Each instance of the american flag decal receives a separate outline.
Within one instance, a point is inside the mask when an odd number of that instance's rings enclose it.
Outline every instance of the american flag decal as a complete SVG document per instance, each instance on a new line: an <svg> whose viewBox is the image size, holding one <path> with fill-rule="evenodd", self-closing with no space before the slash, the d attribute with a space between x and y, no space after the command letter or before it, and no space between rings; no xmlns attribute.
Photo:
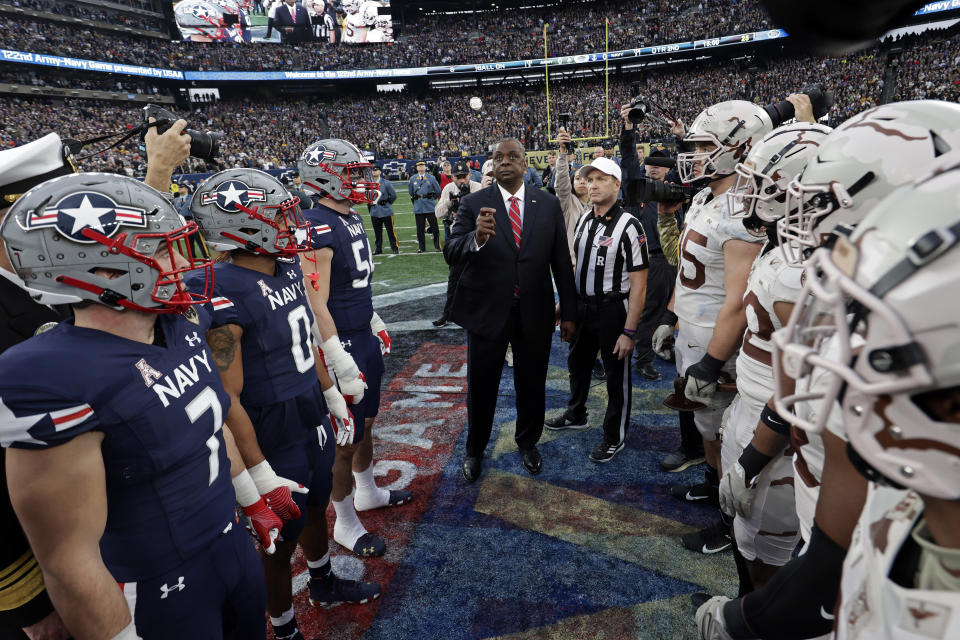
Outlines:
<svg viewBox="0 0 960 640"><path fill-rule="evenodd" d="M233 302L227 298L223 297L215 297L211 299L211 303L214 309L222 309L229 308L234 306Z"/></svg>
<svg viewBox="0 0 960 640"><path fill-rule="evenodd" d="M642 247L646 242L646 235L645 233L638 235L638 245Z"/></svg>

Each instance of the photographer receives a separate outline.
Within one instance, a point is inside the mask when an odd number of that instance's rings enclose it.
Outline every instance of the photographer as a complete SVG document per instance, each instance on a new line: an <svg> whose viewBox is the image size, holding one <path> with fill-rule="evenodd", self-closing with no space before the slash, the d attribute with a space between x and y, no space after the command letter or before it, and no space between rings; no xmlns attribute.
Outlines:
<svg viewBox="0 0 960 640"><path fill-rule="evenodd" d="M589 198L586 181L579 169L571 176L572 171L569 165L569 154L561 153L557 160L554 177L554 182L557 196L560 200L566 228L568 244L571 254L571 259L575 262L575 256L573 251L575 225L589 206ZM558 133L557 138L562 150L571 148L570 134L562 127Z"/></svg>
<svg viewBox="0 0 960 640"><path fill-rule="evenodd" d="M470 169L465 159L455 161L452 171L453 176L452 181L444 187L435 209L436 216L443 221L445 244L449 235L451 227L455 221L461 198L482 188L481 184L470 179ZM433 322L434 326L439 328L447 324L457 283L465 263L459 263L450 267L446 300L442 316Z"/></svg>
<svg viewBox="0 0 960 640"><path fill-rule="evenodd" d="M546 190L555 195L556 195L555 184L556 169L558 154L556 150L550 150L547 155L547 160L548 166L542 171L541 178Z"/></svg>
<svg viewBox="0 0 960 640"><path fill-rule="evenodd" d="M393 254L399 254L399 247L394 227L392 203L396 201L397 195L391 181L382 175L380 166L373 166L372 171L374 180L380 184L380 194L374 204L368 205L375 236L375 248L374 255L382 255L382 237L383 229L386 228L388 240Z"/></svg>
<svg viewBox="0 0 960 640"><path fill-rule="evenodd" d="M659 202L650 200L636 203L636 207L628 206L627 210L636 214L647 234L647 245L650 262L644 311L637 329L637 345L635 357L635 369L643 378L653 381L661 379L661 375L653 365L654 353L652 346L652 337L673 291L676 273L665 257L657 230ZM621 110L623 125L620 142L623 169L626 181L643 177L661 182L665 181L668 169L664 164L670 159L666 152L657 150L651 153L651 158L661 158L642 165L636 149L635 124L628 118L631 107L628 103Z"/></svg>

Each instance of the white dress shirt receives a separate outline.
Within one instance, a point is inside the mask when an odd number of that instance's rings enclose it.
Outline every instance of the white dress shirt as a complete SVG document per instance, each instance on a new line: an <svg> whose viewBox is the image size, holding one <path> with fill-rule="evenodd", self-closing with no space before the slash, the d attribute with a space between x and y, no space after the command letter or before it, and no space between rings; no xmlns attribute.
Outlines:
<svg viewBox="0 0 960 640"><path fill-rule="evenodd" d="M497 186L503 199L505 209L508 213L508 218L511 206L510 199L515 196L518 200L518 205L520 213L521 229L522 231L525 208L525 184L521 182L520 187L516 193L512 194L505 189L498 182ZM482 246L477 243L475 235L471 247L471 251L478 251Z"/></svg>

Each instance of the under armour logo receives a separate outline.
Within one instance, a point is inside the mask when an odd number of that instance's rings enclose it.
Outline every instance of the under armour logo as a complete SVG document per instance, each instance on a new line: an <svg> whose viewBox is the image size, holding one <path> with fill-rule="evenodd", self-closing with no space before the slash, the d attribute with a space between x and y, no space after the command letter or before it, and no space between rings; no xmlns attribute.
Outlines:
<svg viewBox="0 0 960 640"><path fill-rule="evenodd" d="M298 279L298 273L292 270L287 272L287 274L288 278L294 280Z"/></svg>
<svg viewBox="0 0 960 640"><path fill-rule="evenodd" d="M193 332L192 334L184 336L187 342L188 342L189 346L194 347L199 345L202 341L197 332Z"/></svg>
<svg viewBox="0 0 960 640"><path fill-rule="evenodd" d="M347 340L345 341L341 340L341 345L343 348L352 347L352 340Z"/></svg>
<svg viewBox="0 0 960 640"><path fill-rule="evenodd" d="M158 371L150 366L143 358L134 364L142 376L145 384L149 388L158 380L162 377L162 374Z"/></svg>
<svg viewBox="0 0 960 640"><path fill-rule="evenodd" d="M159 588L163 594L160 599L165 599L168 597L169 593L175 590L178 591L182 591L185 587L184 580L184 576L178 576L178 583L169 588L166 583Z"/></svg>

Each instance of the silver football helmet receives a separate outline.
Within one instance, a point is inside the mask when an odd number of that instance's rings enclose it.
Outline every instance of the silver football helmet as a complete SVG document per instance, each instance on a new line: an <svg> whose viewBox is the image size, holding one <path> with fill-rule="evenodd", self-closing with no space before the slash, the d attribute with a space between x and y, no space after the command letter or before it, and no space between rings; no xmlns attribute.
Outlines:
<svg viewBox="0 0 960 640"><path fill-rule="evenodd" d="M226 27L224 18L225 10L216 2L204 0L183 0L174 6L175 19L179 30L184 39L189 39L194 36L216 39L221 38L221 30Z"/></svg>
<svg viewBox="0 0 960 640"><path fill-rule="evenodd" d="M960 309L951 293L960 289L960 152L955 152L932 165L926 177L897 189L868 212L850 236L838 238L832 250L820 248L811 256L806 273L805 294L795 309L788 326L774 336L776 351L783 353L783 365L775 354L774 365L795 379L815 371L827 371L833 380L803 400L822 404L819 415L823 416L842 399L842 419L848 439L862 462L858 465L867 475L946 500L960 500L960 418L956 409L960 392ZM789 409L796 399L781 396L774 386L778 408ZM823 418L816 424L795 422L788 413L783 416L803 429L822 429ZM923 212L922 218L904 214L913 211Z"/></svg>
<svg viewBox="0 0 960 640"><path fill-rule="evenodd" d="M935 159L952 150L960 149L960 105L936 100L919 100L893 103L869 109L847 120L829 135L801 173L790 184L787 195L786 214L778 223L777 229L785 259L792 264L801 264L808 253L828 239L839 225L854 226L879 201L899 186L909 183L923 175Z"/></svg>
<svg viewBox="0 0 960 640"><path fill-rule="evenodd" d="M375 24L378 16L379 4L370 0L363 2L359 10L361 18L363 24L369 27L373 27Z"/></svg>
<svg viewBox="0 0 960 640"><path fill-rule="evenodd" d="M307 193L338 200L346 200L358 204L373 204L379 196L379 183L372 177L372 165L355 145L343 139L325 139L312 144L304 150L298 162L298 168L302 182L302 187Z"/></svg>
<svg viewBox="0 0 960 640"><path fill-rule="evenodd" d="M388 37L392 37L393 31L392 16L388 14L378 14L375 21L374 26Z"/></svg>
<svg viewBox="0 0 960 640"><path fill-rule="evenodd" d="M804 122L797 122L779 127L765 136L753 146L747 157L736 165L737 180L727 195L729 200L728 207L731 217L742 217L752 222L753 227L773 224L785 214L786 191L791 180L800 173L832 129L824 125Z"/></svg>
<svg viewBox="0 0 960 640"><path fill-rule="evenodd" d="M699 114L690 127L684 138L685 143L699 144L707 148L691 152L679 153L677 159L677 169L682 182L690 182L702 178L721 178L733 174L737 163L746 157L752 146L773 129L773 123L764 109L752 103L742 100L731 100L712 105Z"/></svg>
<svg viewBox="0 0 960 640"><path fill-rule="evenodd" d="M343 0L341 5L345 13L350 14L356 14L360 9L361 4L362 0Z"/></svg>
<svg viewBox="0 0 960 640"><path fill-rule="evenodd" d="M94 301L114 308L159 313L181 313L191 305L208 301L212 290L212 264L195 222L187 223L158 191L132 178L104 173L80 173L55 178L29 190L11 208L0 229L10 262L29 290L58 296L60 302ZM185 275L200 270L205 276L201 293L188 291L184 283Z"/></svg>
<svg viewBox="0 0 960 640"><path fill-rule="evenodd" d="M310 225L303 216L298 198L290 194L276 178L259 170L242 168L222 171L213 175L200 185L193 197L190 210L205 239L211 247L219 251L242 249L263 255L288 256L309 249L308 238Z"/></svg>

